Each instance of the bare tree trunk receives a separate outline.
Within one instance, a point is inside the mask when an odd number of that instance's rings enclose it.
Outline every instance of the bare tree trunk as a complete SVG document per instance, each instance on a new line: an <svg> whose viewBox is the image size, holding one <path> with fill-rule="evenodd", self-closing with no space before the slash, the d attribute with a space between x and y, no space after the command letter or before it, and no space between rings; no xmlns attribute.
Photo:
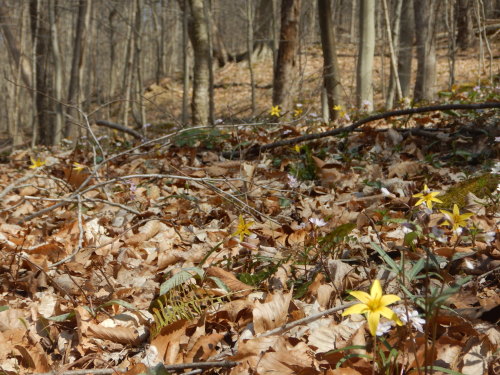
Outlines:
<svg viewBox="0 0 500 375"><path fill-rule="evenodd" d="M456 28L457 32L456 39L457 46L462 50L465 50L471 46L474 36L472 17L473 5L472 0L456 0L455 6L456 22ZM451 19L450 22L454 22Z"/></svg>
<svg viewBox="0 0 500 375"><path fill-rule="evenodd" d="M357 104L359 108L364 107L369 111L373 111L373 81L372 74L374 57L375 43L375 0L361 0L360 21L360 37L357 70Z"/></svg>
<svg viewBox="0 0 500 375"><path fill-rule="evenodd" d="M212 21L211 0L204 0L204 13L207 23L208 36L209 56L209 115L209 123L214 125L215 121L214 88L214 75L213 68L214 46L213 40L214 36L217 32L217 30Z"/></svg>
<svg viewBox="0 0 500 375"><path fill-rule="evenodd" d="M36 112L37 116L36 120L38 133L40 142L45 145L53 145L53 122L50 114L53 110L50 106L49 97L51 90L49 84L52 80L50 78L50 73L48 69L49 65L47 61L49 56L51 36L47 15L47 9L43 7L39 0L31 0L30 5L30 14L33 38L36 42L35 58L36 68Z"/></svg>
<svg viewBox="0 0 500 375"><path fill-rule="evenodd" d="M135 30L134 34L135 42L135 63L137 75L137 100L135 101L139 106L139 121L142 128L146 123L146 115L145 111L144 98L142 94L143 89L144 85L143 78L143 63L144 59L142 55L142 18L143 0L136 0L136 7Z"/></svg>
<svg viewBox="0 0 500 375"><path fill-rule="evenodd" d="M274 73L273 86L273 105L279 105L283 111L287 111L292 108L293 100L296 94L297 82L297 62L296 58L298 49L299 40L300 12L301 0L282 0L280 41L278 53L277 62Z"/></svg>
<svg viewBox="0 0 500 375"><path fill-rule="evenodd" d="M448 34L448 53L449 79L449 88L451 89L455 81L455 75L456 53L456 26L455 7L453 1L445 0L445 10L444 15L445 23Z"/></svg>
<svg viewBox="0 0 500 375"><path fill-rule="evenodd" d="M32 73L31 68L29 61L20 51L18 46L20 45L13 34L10 25L9 16L6 11L6 6L3 0L0 4L0 24L8 51L16 66L19 66L21 70L21 76L23 83L27 86L31 86L31 77Z"/></svg>
<svg viewBox="0 0 500 375"><path fill-rule="evenodd" d="M188 23L188 7L187 0L183 0L183 30L182 34L183 42L183 90L182 113L182 124L186 126L188 119L189 82L189 73L190 71L188 50L189 46Z"/></svg>
<svg viewBox="0 0 500 375"><path fill-rule="evenodd" d="M110 99L113 96L116 90L116 73L113 68L115 66L116 56L116 48L114 36L115 32L114 20L117 14L116 8L115 10L114 8L110 10L108 18L109 26L109 40L110 60L110 64L109 85L109 89L108 94Z"/></svg>
<svg viewBox="0 0 500 375"><path fill-rule="evenodd" d="M64 111L62 103L63 97L63 81L62 58L59 46L59 39L56 16L56 5L54 0L49 0L48 6L49 10L49 18L51 33L51 42L52 46L51 50L54 62L55 73L54 74L54 96L56 100L55 107L55 122L53 126L51 144L58 145L62 138Z"/></svg>
<svg viewBox="0 0 500 375"><path fill-rule="evenodd" d="M417 74L414 93L414 97L416 101L425 100L431 101L435 98L436 90L436 38L435 33L437 14L437 9L440 1L435 0L414 0L415 18L415 26L418 31L416 34L417 50Z"/></svg>
<svg viewBox="0 0 500 375"><path fill-rule="evenodd" d="M338 63L336 48L336 42L334 30L330 0L318 0L318 11L324 63L323 75L327 98L328 106L329 118L333 120L338 117L339 111L334 110L334 106L341 104L341 90L340 73Z"/></svg>
<svg viewBox="0 0 500 375"><path fill-rule="evenodd" d="M403 98L404 97L410 97L413 54L413 44L415 32L413 8L413 0L405 0L403 3L400 28L400 38L398 58L398 70Z"/></svg>
<svg viewBox="0 0 500 375"><path fill-rule="evenodd" d="M246 10L247 16L247 40L248 60L248 64L250 76L251 92L251 116L253 117L256 111L256 104L255 81L253 67L253 55L252 51L254 43L253 40L253 28L254 16L253 5L251 1L247 1L247 6Z"/></svg>
<svg viewBox="0 0 500 375"><path fill-rule="evenodd" d="M92 0L79 0L76 31L73 47L73 53L69 85L68 96L67 100L69 104L79 106L82 99L79 95L81 88L80 83L83 72L85 56L85 43L90 17L90 11L92 4ZM69 109L70 120L66 124L64 131L65 137L74 138L76 135L77 128L74 123L78 117L78 112L73 109Z"/></svg>
<svg viewBox="0 0 500 375"><path fill-rule="evenodd" d="M132 82L133 74L133 69L135 50L134 42L136 38L132 36L133 28L133 24L136 17L137 10L135 1L131 5L129 17L129 27L127 33L127 38L126 57L125 62L123 87L122 88L125 92L125 96L123 106L123 119L122 121L124 126L127 127L128 125L128 116L130 107L131 91Z"/></svg>
<svg viewBox="0 0 500 375"><path fill-rule="evenodd" d="M401 13L402 0L398 0L396 4L394 28L391 32L391 24L388 11L387 0L382 0L383 7L389 45L391 61L391 71L389 87L388 94L386 100L386 106L389 110L393 107L394 101L394 93L396 88L398 98L402 98L401 86L400 84L397 67L397 57L394 49L395 43L399 44L399 21ZM398 35L396 42L393 39L394 34ZM393 32L396 30L398 32Z"/></svg>
<svg viewBox="0 0 500 375"><path fill-rule="evenodd" d="M193 96L192 97L192 119L193 125L207 125L209 122L209 97L210 63L210 51L208 33L208 24L205 10L204 9L204 0L189 0L193 21L192 41L194 52Z"/></svg>
<svg viewBox="0 0 500 375"><path fill-rule="evenodd" d="M274 25L273 21L274 15L274 0L260 0L257 5L253 28L255 30L254 35L254 43L251 52L253 53L252 60L255 61L261 60L273 54L273 41L274 31L273 29ZM248 0L247 5L249 7L253 7L253 2Z"/></svg>

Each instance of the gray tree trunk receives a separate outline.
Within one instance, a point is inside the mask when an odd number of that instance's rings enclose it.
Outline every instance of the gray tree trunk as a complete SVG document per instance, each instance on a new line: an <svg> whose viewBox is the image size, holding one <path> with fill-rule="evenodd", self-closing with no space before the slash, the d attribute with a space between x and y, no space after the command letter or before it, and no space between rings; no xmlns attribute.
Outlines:
<svg viewBox="0 0 500 375"><path fill-rule="evenodd" d="M323 75L327 98L329 117L331 119L336 119L339 113L340 112L333 109L335 106L341 104L341 90L340 73L338 63L336 48L336 42L334 30L330 0L318 0L318 11L324 63Z"/></svg>
<svg viewBox="0 0 500 375"><path fill-rule="evenodd" d="M416 101L425 100L430 101L434 99L436 94L436 37L435 33L437 13L438 0L414 0L415 26L418 31L416 34L417 56L417 74L414 92L414 98Z"/></svg>
<svg viewBox="0 0 500 375"><path fill-rule="evenodd" d="M410 97L412 69L413 53L413 45L415 32L414 15L413 0L403 0L400 29L400 37L398 59L398 70L402 93L403 97Z"/></svg>
<svg viewBox="0 0 500 375"><path fill-rule="evenodd" d="M361 0L360 19L360 37L357 70L357 104L359 108L364 107L369 111L373 110L373 80L372 76L374 56L375 46L375 0Z"/></svg>
<svg viewBox="0 0 500 375"><path fill-rule="evenodd" d="M36 104L36 132L39 139L33 141L46 145L53 145L53 118L51 114L55 110L51 107L48 95L52 94L50 83L52 79L48 61L49 56L51 36L48 19L47 8L38 0L31 0L30 5L30 14L32 34L35 47L34 63L36 64L36 86L35 90Z"/></svg>
<svg viewBox="0 0 500 375"><path fill-rule="evenodd" d="M80 106L82 98L79 95L81 89L80 82L82 78L84 65L86 44L85 42L90 18L90 11L92 4L92 0L79 0L77 23L73 48L73 52L69 86L67 102L72 105ZM74 123L77 119L78 115L77 111L70 109L68 112L70 116L70 120L66 124L64 131L65 137L74 138L76 134L77 127Z"/></svg>
<svg viewBox="0 0 500 375"><path fill-rule="evenodd" d="M395 5L393 22L390 33L391 33L390 43L391 51L391 66L388 93L386 100L386 107L389 109L393 107L396 90L398 94L398 98L402 99L402 90L399 76L398 63L400 32L401 12L403 0L397 0ZM384 7L386 7L386 0L383 0ZM388 14L386 14L386 19L388 23Z"/></svg>
<svg viewBox="0 0 500 375"><path fill-rule="evenodd" d="M473 41L474 35L472 17L473 5L472 0L457 0L455 12L456 16L457 32L456 39L457 45L461 50L465 50L471 46Z"/></svg>
<svg viewBox="0 0 500 375"><path fill-rule="evenodd" d="M208 23L204 6L204 0L189 0L193 20L192 25L192 41L194 52L194 64L192 105L192 119L193 125L207 125L209 122L209 86L210 64L210 53L208 31Z"/></svg>
<svg viewBox="0 0 500 375"><path fill-rule="evenodd" d="M298 81L298 76L297 55L299 43L300 10L301 0L283 0L281 11L281 25L280 40L277 61L274 73L273 84L273 106L279 105L284 112L291 110L295 98L297 93Z"/></svg>
<svg viewBox="0 0 500 375"><path fill-rule="evenodd" d="M52 130L52 137L51 144L55 145L59 144L62 138L64 113L64 108L62 104L63 100L63 76L62 57L59 44L59 36L56 17L56 5L55 0L49 0L48 7L51 37L51 51L54 63L54 98L56 99L55 106L55 119Z"/></svg>

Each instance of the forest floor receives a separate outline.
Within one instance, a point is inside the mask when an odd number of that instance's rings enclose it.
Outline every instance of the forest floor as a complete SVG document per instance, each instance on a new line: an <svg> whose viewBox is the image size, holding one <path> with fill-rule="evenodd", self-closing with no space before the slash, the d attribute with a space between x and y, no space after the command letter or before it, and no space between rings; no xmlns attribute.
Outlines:
<svg viewBox="0 0 500 375"><path fill-rule="evenodd" d="M256 110L253 117L251 111L251 81L247 62L230 63L214 72L215 117L228 122L250 122L269 113L272 102L272 58L269 57L253 64L256 89ZM303 104L309 113L321 114L321 97L323 61L320 46L315 46L300 55L298 84L300 93L294 102ZM175 119L180 119L182 98L182 81L166 78L158 84L154 83L146 90L148 121L152 123L171 122ZM459 51L456 56L454 89L466 87L470 89L481 84L488 85L490 73L490 59L486 51L480 68L479 53L477 46L465 51ZM348 110L356 111L355 78L356 68L356 45L345 45L338 50L344 105ZM373 77L374 81L374 108L383 110L390 74L389 58L382 59L378 54L374 61ZM448 50L444 47L437 50L437 76L436 87L437 91L450 91ZM491 62L491 71L494 76L500 73L500 59L497 53ZM415 82L417 62L415 58L412 63L412 77L411 82ZM492 51L498 51L500 42L491 45Z"/></svg>
<svg viewBox="0 0 500 375"><path fill-rule="evenodd" d="M116 133L98 133L95 140L75 147L14 151L0 165L0 372L7 374L40 374L55 370L59 374L94 373L162 374L175 372L217 374L426 374L477 374L500 374L499 286L500 270L500 154L499 109L438 111L371 122L350 133L273 149L253 157L228 160L222 152L332 129L318 119L320 76L319 58L308 58L301 99L304 110L293 125L270 117L270 88L258 92L258 111L263 114L256 125L219 126L213 129L182 129L149 141L133 142ZM249 86L231 85L249 76L243 64L232 64L217 74L216 82L229 87L217 90L218 115L228 124L233 117L248 116ZM500 89L489 84L477 85L476 61L474 55L460 62L460 87L442 98L443 103L500 102ZM180 113L172 103L180 98L179 84L165 79L154 98L166 112L147 111L153 122ZM258 84L269 85L271 72L261 67ZM352 98L352 77L346 74L346 98ZM355 301L357 311L370 313L340 315ZM352 66L352 57L341 57L342 70ZM348 107L351 118L361 118L367 114ZM440 86L446 89L446 75L440 74ZM162 98L164 89L176 97ZM376 74L377 86L384 80Z"/></svg>

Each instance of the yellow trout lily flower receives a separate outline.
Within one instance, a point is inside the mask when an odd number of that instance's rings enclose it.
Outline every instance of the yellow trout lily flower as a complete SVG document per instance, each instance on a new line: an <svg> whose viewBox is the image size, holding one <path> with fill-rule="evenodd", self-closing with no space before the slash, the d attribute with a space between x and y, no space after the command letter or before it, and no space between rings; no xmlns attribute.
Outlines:
<svg viewBox="0 0 500 375"><path fill-rule="evenodd" d="M276 105L271 107L270 114L271 116L280 117L281 113L281 110L279 106L280 105Z"/></svg>
<svg viewBox="0 0 500 375"><path fill-rule="evenodd" d="M74 162L73 165L73 169L78 172L79 172L86 168L86 166L81 164L77 162Z"/></svg>
<svg viewBox="0 0 500 375"><path fill-rule="evenodd" d="M245 235L248 235L252 233L249 229L253 223L252 221L246 223L242 215L240 215L239 218L239 222L236 231L231 235L234 236L238 236L240 237L240 241L243 241Z"/></svg>
<svg viewBox="0 0 500 375"><path fill-rule="evenodd" d="M398 325L402 325L403 324L397 316L396 313L387 307L389 305L400 300L400 298L396 295L383 295L381 285L379 280L375 280L370 290L370 294L362 291L351 291L349 294L358 299L361 303L353 305L345 310L342 314L342 316L353 314L366 314L370 333L375 337L381 315L393 321Z"/></svg>
<svg viewBox="0 0 500 375"><path fill-rule="evenodd" d="M443 203L442 201L435 197L441 193L439 192L434 191L430 191L426 184L425 186L424 184L424 188L422 192L423 193L414 194L413 197L420 198L415 204L414 206L418 206L421 204L425 203L428 208L432 210L432 207L433 203L431 202Z"/></svg>
<svg viewBox="0 0 500 375"><path fill-rule="evenodd" d="M458 207L455 203L453 207L453 213L445 210L440 210L445 216L447 220L441 224L444 225L451 225L453 231L458 233L462 227L465 227L469 218L475 214L471 213L465 213L461 215Z"/></svg>
<svg viewBox="0 0 500 375"><path fill-rule="evenodd" d="M46 163L46 161L42 161L40 158L36 159L35 159L32 157L30 157L31 162L32 164L28 167L31 169L36 169L45 165Z"/></svg>

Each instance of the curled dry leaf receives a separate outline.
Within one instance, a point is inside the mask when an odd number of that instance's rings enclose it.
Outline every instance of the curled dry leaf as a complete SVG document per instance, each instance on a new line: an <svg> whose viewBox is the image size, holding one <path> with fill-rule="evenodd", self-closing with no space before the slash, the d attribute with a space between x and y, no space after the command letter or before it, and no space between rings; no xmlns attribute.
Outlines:
<svg viewBox="0 0 500 375"><path fill-rule="evenodd" d="M287 322L288 314L288 310L292 296L292 291L284 294L279 292L269 295L267 300L264 304L256 300L256 305L253 311L253 320L255 333L259 334L272 329L282 326Z"/></svg>

